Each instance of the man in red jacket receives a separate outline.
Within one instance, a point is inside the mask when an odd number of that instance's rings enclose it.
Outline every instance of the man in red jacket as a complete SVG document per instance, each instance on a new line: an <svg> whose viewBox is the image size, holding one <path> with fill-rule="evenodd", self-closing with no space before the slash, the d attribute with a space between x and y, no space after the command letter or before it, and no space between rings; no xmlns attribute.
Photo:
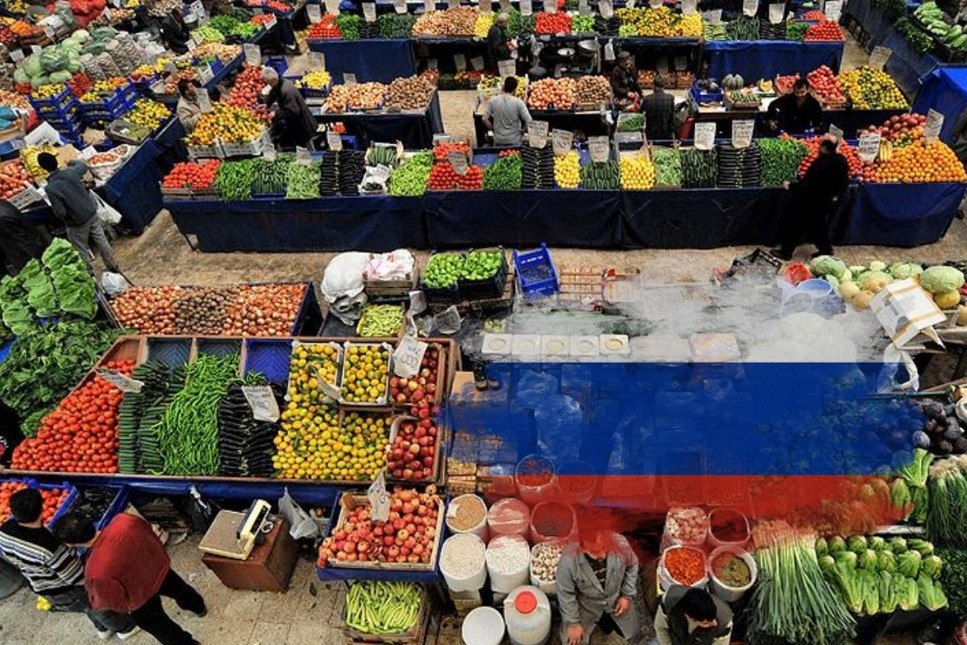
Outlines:
<svg viewBox="0 0 967 645"><path fill-rule="evenodd" d="M141 518L127 513L118 514L103 531L97 531L90 519L78 512L70 512L57 523L55 530L57 537L70 546L87 547L89 551L85 572L85 584L91 606L96 610L112 610L121 613L129 613L139 627L152 635L164 645L197 645L197 641L166 614L162 606L161 595L174 599L180 608L204 617L207 611L203 597L171 569L169 555L149 524Z"/></svg>

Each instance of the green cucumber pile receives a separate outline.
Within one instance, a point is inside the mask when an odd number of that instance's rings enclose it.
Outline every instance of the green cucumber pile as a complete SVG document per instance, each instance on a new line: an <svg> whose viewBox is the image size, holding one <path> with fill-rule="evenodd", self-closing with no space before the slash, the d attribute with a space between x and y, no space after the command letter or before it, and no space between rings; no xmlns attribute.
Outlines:
<svg viewBox="0 0 967 645"><path fill-rule="evenodd" d="M702 150L695 148L685 148L680 151L681 179L682 188L711 188L717 185L717 154L715 149L707 150Z"/></svg>
<svg viewBox="0 0 967 645"><path fill-rule="evenodd" d="M134 369L133 378L144 383L141 392L126 392L119 407L118 420L119 450L119 470L124 473L138 473L163 474L164 468L158 437L158 433L166 408L185 380L185 367L179 367L172 373L167 364L159 361L148 361Z"/></svg>
<svg viewBox="0 0 967 645"><path fill-rule="evenodd" d="M358 631L373 634L399 634L407 631L415 626L421 608L422 598L419 585L415 583L370 581L353 583L346 597L346 625Z"/></svg>
<svg viewBox="0 0 967 645"><path fill-rule="evenodd" d="M268 161L263 158L256 158L251 189L252 195L278 195L285 194L288 174L288 166L295 159L293 154L279 154L274 161Z"/></svg>
<svg viewBox="0 0 967 645"><path fill-rule="evenodd" d="M397 148L388 146L372 146L366 151L365 163L367 166L374 167L380 165L392 167L395 163L397 158Z"/></svg>
<svg viewBox="0 0 967 645"><path fill-rule="evenodd" d="M620 176L618 164L614 161L608 161L606 162L594 162L582 166L580 170L580 178L582 187L591 190L605 190L618 189L620 186Z"/></svg>

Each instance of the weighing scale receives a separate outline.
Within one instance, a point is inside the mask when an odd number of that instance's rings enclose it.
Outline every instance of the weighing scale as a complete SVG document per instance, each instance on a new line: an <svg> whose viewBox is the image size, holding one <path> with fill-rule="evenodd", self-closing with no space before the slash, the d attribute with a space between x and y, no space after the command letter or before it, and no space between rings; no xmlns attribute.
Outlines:
<svg viewBox="0 0 967 645"><path fill-rule="evenodd" d="M223 557L240 560L247 559L255 545L262 542L273 525L269 518L271 507L265 500L254 500L246 512L220 511L198 546L204 552Z"/></svg>

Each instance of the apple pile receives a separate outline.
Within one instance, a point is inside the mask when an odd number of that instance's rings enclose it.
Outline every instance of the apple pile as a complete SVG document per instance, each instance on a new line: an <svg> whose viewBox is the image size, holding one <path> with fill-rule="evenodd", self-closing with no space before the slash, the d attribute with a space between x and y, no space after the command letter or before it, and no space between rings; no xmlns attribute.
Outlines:
<svg viewBox="0 0 967 645"><path fill-rule="evenodd" d="M432 478L436 454L438 428L432 419L426 418L419 420L404 419L400 424L387 456L387 469L394 479L410 481L428 480Z"/></svg>
<svg viewBox="0 0 967 645"><path fill-rule="evenodd" d="M342 562L365 562L370 561L406 564L431 563L433 555L433 545L436 535L438 515L441 508L441 501L434 486L428 486L425 493L396 486L391 494L388 520L384 522L372 519L369 506L361 505L347 512L345 519L319 547L317 566L324 567L334 560Z"/></svg>
<svg viewBox="0 0 967 645"><path fill-rule="evenodd" d="M397 405L410 405L416 408L429 407L437 400L437 391L439 375L439 366L441 358L440 349L438 345L431 344L426 350L422 359L419 373L412 378L394 377L390 379L390 401ZM415 411L413 416L420 416Z"/></svg>

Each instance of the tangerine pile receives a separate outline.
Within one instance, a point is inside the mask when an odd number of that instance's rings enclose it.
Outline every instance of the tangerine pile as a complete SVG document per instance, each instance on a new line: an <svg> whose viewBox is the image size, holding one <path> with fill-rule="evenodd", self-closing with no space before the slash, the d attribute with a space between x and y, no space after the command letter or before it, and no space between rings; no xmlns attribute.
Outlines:
<svg viewBox="0 0 967 645"><path fill-rule="evenodd" d="M962 182L967 180L967 174L954 153L947 145L940 141L935 141L927 146L921 139L901 148L895 149L892 158L876 166L875 181L882 183L920 183L943 182Z"/></svg>
<svg viewBox="0 0 967 645"><path fill-rule="evenodd" d="M264 124L251 110L219 102L212 105L212 111L201 116L195 129L186 140L189 146L201 146L210 145L220 140L226 143L245 143L260 137L264 128Z"/></svg>

